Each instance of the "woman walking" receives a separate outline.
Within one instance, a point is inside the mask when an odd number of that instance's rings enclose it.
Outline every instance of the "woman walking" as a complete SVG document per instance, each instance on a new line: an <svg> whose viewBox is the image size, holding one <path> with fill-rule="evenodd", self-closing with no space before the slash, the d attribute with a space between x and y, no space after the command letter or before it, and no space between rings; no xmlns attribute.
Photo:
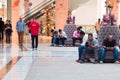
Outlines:
<svg viewBox="0 0 120 80"><path fill-rule="evenodd" d="M12 26L10 22L10 20L6 20L5 29L6 39L6 43L10 43L11 41L11 36L12 30Z"/></svg>

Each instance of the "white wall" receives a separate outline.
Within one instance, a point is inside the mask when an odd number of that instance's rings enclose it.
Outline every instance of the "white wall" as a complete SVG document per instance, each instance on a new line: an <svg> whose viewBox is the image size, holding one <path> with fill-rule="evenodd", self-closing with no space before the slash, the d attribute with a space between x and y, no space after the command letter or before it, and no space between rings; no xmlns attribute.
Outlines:
<svg viewBox="0 0 120 80"><path fill-rule="evenodd" d="M101 18L102 21L102 19L104 14L106 14L105 1L107 0L97 0L97 18Z"/></svg>
<svg viewBox="0 0 120 80"><path fill-rule="evenodd" d="M97 0L87 0L89 1L80 6L71 13L76 17L76 24L79 25L94 25L97 20Z"/></svg>

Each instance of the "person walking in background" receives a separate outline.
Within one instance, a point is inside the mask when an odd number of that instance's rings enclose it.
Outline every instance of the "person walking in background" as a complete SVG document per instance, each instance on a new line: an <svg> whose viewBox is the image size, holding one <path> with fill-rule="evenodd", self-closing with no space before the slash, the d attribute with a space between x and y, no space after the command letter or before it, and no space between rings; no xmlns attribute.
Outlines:
<svg viewBox="0 0 120 80"><path fill-rule="evenodd" d="M31 31L29 27L29 26L31 22L32 20L33 22L33 18L31 18L27 26L28 26L28 31L29 39L32 40L31 35Z"/></svg>
<svg viewBox="0 0 120 80"><path fill-rule="evenodd" d="M12 27L11 22L10 24L10 20L6 20L5 29L6 39L6 43L10 43L11 42L10 38L11 39Z"/></svg>
<svg viewBox="0 0 120 80"><path fill-rule="evenodd" d="M22 50L23 52L24 48L26 50L24 46L23 45L23 40L25 28L25 24L23 20L22 22L22 18L19 18L19 20L16 24L16 29L18 33L18 36L19 46Z"/></svg>
<svg viewBox="0 0 120 80"><path fill-rule="evenodd" d="M33 20L30 22L29 27L30 31L31 30L32 43L32 50L36 49L37 51L38 43L38 37L40 25L35 19L34 17Z"/></svg>
<svg viewBox="0 0 120 80"><path fill-rule="evenodd" d="M44 22L40 21L40 26L41 26L40 30L40 34L43 35L44 35L43 32L43 23Z"/></svg>
<svg viewBox="0 0 120 80"><path fill-rule="evenodd" d="M0 42L2 40L3 42L4 36L4 21L3 23L2 18L0 18Z"/></svg>
<svg viewBox="0 0 120 80"><path fill-rule="evenodd" d="M99 18L94 27L95 27L96 32L98 35L98 31L99 33L101 23L100 18Z"/></svg>

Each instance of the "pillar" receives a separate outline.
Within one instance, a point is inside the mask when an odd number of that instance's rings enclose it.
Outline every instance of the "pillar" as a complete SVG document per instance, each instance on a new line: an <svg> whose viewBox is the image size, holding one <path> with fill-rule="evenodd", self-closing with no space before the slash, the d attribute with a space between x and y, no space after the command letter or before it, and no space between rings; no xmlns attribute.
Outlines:
<svg viewBox="0 0 120 80"><path fill-rule="evenodd" d="M99 18L102 20L104 14L106 14L105 1L107 0L97 0L97 19L96 20Z"/></svg>
<svg viewBox="0 0 120 80"><path fill-rule="evenodd" d="M66 21L68 13L68 0L56 0L56 3L55 12L56 10L55 15L55 23L56 21L55 25L56 29L63 29L65 24L66 24Z"/></svg>
<svg viewBox="0 0 120 80"><path fill-rule="evenodd" d="M11 20L11 9L12 11L11 6L11 0L7 0L7 19Z"/></svg>

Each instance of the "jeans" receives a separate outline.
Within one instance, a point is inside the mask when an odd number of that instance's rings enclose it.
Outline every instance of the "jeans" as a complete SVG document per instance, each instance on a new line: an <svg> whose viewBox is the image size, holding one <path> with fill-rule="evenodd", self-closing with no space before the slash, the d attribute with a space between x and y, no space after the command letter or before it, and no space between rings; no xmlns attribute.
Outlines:
<svg viewBox="0 0 120 80"><path fill-rule="evenodd" d="M62 45L64 45L64 43L67 38L63 37L64 38L60 38L56 39L59 40L57 42L59 46L59 41L61 40L62 41Z"/></svg>
<svg viewBox="0 0 120 80"><path fill-rule="evenodd" d="M6 32L6 42L9 43L10 43L11 32Z"/></svg>
<svg viewBox="0 0 120 80"><path fill-rule="evenodd" d="M51 44L54 44L54 37L52 37L51 42Z"/></svg>
<svg viewBox="0 0 120 80"><path fill-rule="evenodd" d="M84 46L83 47L82 45L78 47L79 55L78 53L79 59L80 61L82 53L83 52Z"/></svg>
<svg viewBox="0 0 120 80"><path fill-rule="evenodd" d="M84 60L85 58L85 56L86 54L92 52L90 53L94 53L95 60L98 60L98 56L99 48L95 48L95 49L90 47L86 47L86 48L83 46L79 46L78 51L79 49L79 60Z"/></svg>
<svg viewBox="0 0 120 80"><path fill-rule="evenodd" d="M37 48L38 46L38 35L32 35L32 48Z"/></svg>
<svg viewBox="0 0 120 80"><path fill-rule="evenodd" d="M59 45L58 44L58 38L56 37L52 37L52 40L53 44Z"/></svg>
<svg viewBox="0 0 120 80"><path fill-rule="evenodd" d="M101 53L100 60L103 61L105 57L105 55L107 50L104 48L101 49ZM113 51L114 57L114 61L118 60L118 49L116 47Z"/></svg>

